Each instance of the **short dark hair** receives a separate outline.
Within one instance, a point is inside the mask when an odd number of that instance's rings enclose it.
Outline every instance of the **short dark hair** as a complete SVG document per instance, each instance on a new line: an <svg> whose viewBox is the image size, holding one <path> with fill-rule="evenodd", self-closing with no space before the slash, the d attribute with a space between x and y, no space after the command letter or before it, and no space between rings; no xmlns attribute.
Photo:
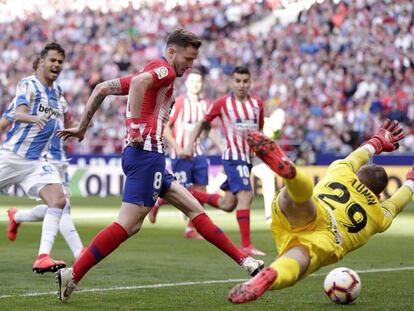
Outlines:
<svg viewBox="0 0 414 311"><path fill-rule="evenodd" d="M204 75L201 68L197 67L193 67L188 73L189 74L197 74L203 77Z"/></svg>
<svg viewBox="0 0 414 311"><path fill-rule="evenodd" d="M64 58L65 56L65 51L61 45L55 42L51 42L46 44L40 53L40 58L45 58L46 54L47 56L48 51L52 50L56 50L59 54L63 55Z"/></svg>
<svg viewBox="0 0 414 311"><path fill-rule="evenodd" d="M379 196L384 190L388 183L388 177L386 172L384 168L380 166L373 164L367 164L360 167L356 174L357 174L359 181L369 189L376 195Z"/></svg>
<svg viewBox="0 0 414 311"><path fill-rule="evenodd" d="M191 46L197 49L200 47L202 43L200 38L197 35L182 28L178 28L171 33L170 34L167 39L166 45L168 46L175 45L186 48L187 47Z"/></svg>
<svg viewBox="0 0 414 311"><path fill-rule="evenodd" d="M234 73L242 74L246 74L250 76L251 75L248 67L243 65L244 66L236 66L233 70L232 75L236 74Z"/></svg>

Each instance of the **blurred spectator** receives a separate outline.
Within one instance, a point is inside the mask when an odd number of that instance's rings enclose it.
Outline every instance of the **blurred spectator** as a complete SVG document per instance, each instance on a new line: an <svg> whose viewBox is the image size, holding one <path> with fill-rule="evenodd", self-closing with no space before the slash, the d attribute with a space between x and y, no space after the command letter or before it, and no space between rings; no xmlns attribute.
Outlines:
<svg viewBox="0 0 414 311"><path fill-rule="evenodd" d="M389 1L385 0L366 0L316 3L299 14L297 21L286 25L275 23L262 34L252 33L249 26L269 16L272 10L287 1L195 1L172 8L159 2L137 8L131 4L123 8L114 5L117 1L107 0L108 7L115 6L118 10L104 12L85 8L81 12L67 9L71 2L58 7L55 0L48 0L58 8L54 17L46 18L37 11L26 17L0 24L0 94L2 99L0 113L14 96L16 82L31 69L32 57L47 40L58 40L68 52L65 73L60 80L64 88L66 97L76 118L82 113L87 97L95 85L103 80L136 72L150 59L160 56L165 35L174 28L182 26L202 36L204 40L198 62L206 71L205 89L207 98L216 98L229 91L226 76L235 65L248 64L255 78L252 92L268 101L269 113L278 109L285 112L282 139L287 149L300 155L306 151L348 153L348 149L357 147L367 136L372 134L382 119L388 116L400 120L408 130L407 137L402 143L401 151L413 151L414 96L414 3L410 0ZM70 142L70 151L80 153L118 153L121 149L118 139L124 135L123 125L119 121L119 115L125 113L125 98L108 98L103 106L85 143ZM177 81L178 93L182 92L181 82ZM309 144L300 149L303 142Z"/></svg>

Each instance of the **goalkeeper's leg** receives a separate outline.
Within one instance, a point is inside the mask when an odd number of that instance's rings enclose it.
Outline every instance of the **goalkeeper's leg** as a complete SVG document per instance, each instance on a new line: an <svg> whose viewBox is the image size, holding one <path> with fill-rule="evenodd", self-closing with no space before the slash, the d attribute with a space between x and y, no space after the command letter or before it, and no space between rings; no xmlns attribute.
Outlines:
<svg viewBox="0 0 414 311"><path fill-rule="evenodd" d="M244 303L255 300L259 297L263 295L266 290L279 290L294 285L307 270L310 262L309 254L306 248L302 246L295 246L279 257L268 267L264 269L248 281L240 284L231 289L228 296L229 301L236 304Z"/></svg>
<svg viewBox="0 0 414 311"><path fill-rule="evenodd" d="M295 227L301 227L307 224L316 217L316 210L312 199L313 189L313 182L310 176L306 175L296 168L294 164L288 158L281 149L274 141L260 133L256 132L250 133L247 141L255 153L260 158L277 174L283 178L286 186L279 197L279 205L292 226Z"/></svg>

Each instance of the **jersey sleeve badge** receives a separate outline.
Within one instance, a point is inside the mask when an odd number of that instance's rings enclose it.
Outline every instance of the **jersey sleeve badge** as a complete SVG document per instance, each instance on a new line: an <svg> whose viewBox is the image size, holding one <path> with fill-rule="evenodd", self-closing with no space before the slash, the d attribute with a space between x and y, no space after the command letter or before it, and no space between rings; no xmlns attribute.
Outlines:
<svg viewBox="0 0 414 311"><path fill-rule="evenodd" d="M18 96L25 95L25 94L27 91L28 86L27 82L23 82L19 83L19 84L17 88L16 96Z"/></svg>
<svg viewBox="0 0 414 311"><path fill-rule="evenodd" d="M166 67L162 66L163 67L159 67L155 69L154 70L154 71L157 75L158 79L160 80L164 78L168 75L168 69Z"/></svg>

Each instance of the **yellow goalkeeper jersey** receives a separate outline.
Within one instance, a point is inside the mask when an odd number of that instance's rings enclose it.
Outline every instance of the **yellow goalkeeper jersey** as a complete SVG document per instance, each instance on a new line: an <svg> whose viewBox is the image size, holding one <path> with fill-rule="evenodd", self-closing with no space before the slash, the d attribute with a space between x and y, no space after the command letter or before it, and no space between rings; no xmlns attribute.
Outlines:
<svg viewBox="0 0 414 311"><path fill-rule="evenodd" d="M403 186L389 199L381 203L374 193L373 193L359 181L355 173L360 167L367 162L370 156L368 151L360 147L359 149L350 154L346 159L334 161L329 167L327 174L315 187L313 195L315 200L317 200L323 205L331 210L337 222L338 228L342 238L342 247L345 254L361 246L366 243L370 236L387 229L391 224L393 219L411 199L412 194L408 187Z"/></svg>

